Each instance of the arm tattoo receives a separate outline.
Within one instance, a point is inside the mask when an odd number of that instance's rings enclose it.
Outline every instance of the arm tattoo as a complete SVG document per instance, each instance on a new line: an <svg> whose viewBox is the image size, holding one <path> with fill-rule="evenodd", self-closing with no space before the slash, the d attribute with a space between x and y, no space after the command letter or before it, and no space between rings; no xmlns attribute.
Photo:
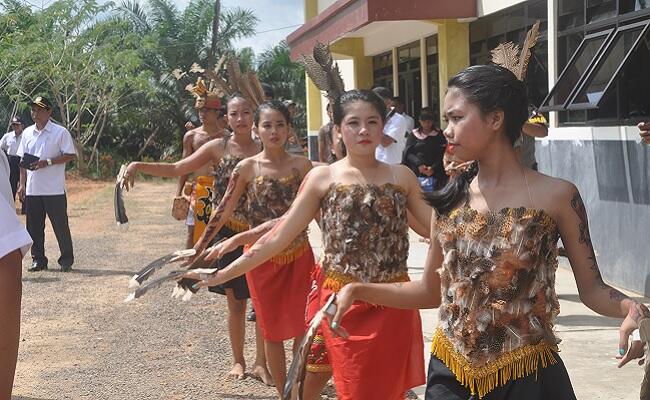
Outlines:
<svg viewBox="0 0 650 400"><path fill-rule="evenodd" d="M578 192L576 192L571 199L571 205L578 217L580 221L578 226L579 230L579 243L586 245L590 251L590 255L588 259L591 264L590 268L594 273L599 286L601 289L605 289L609 288L609 296L611 300L618 301L624 300L627 296L606 284L603 279L597 263L596 257L589 231L588 220L585 206Z"/></svg>
<svg viewBox="0 0 650 400"><path fill-rule="evenodd" d="M254 246L249 249L243 256L244 259L248 259L254 257L260 247L264 245L270 239L276 236L276 232L281 226L285 218L284 216L277 219L277 223L273 227L273 228L266 233L256 242Z"/></svg>
<svg viewBox="0 0 650 400"><path fill-rule="evenodd" d="M234 190L240 178L240 167L236 166L233 170L227 187L225 193L218 206L211 217L202 236L206 239L205 245L216 235L217 231L222 225L223 215L225 211L227 204L231 201Z"/></svg>

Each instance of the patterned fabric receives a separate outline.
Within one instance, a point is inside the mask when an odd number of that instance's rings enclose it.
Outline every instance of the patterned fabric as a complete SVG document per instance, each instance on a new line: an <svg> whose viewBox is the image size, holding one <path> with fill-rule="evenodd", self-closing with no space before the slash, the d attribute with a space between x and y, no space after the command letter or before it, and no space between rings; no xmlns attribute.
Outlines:
<svg viewBox="0 0 650 400"><path fill-rule="evenodd" d="M555 221L543 210L520 208L507 208L492 212L479 212L468 207L462 207L439 219L437 224L438 238L445 258L440 270L442 297L439 316L440 324L434 340L433 353L444 362L473 393L477 391L480 397L498 385L536 371L539 364L554 363L551 351L557 351L557 340L553 328L555 319L559 312L559 305L555 291L555 274L557 267L557 243L559 234Z"/></svg>
<svg viewBox="0 0 650 400"><path fill-rule="evenodd" d="M225 194L232 172L236 165L244 158L235 157L227 153L220 161L215 168L214 188L212 202L214 207L216 208ZM225 225L237 233L247 230L249 226L244 214L246 203L246 196L241 196L232 216Z"/></svg>
<svg viewBox="0 0 650 400"><path fill-rule="evenodd" d="M246 185L246 207L245 216L252 228L271 220L281 217L290 207L296 197L302 179L299 171L295 168L290 175L282 178L275 178L263 175L258 176ZM291 244L281 253L271 259L278 264L283 265L294 260L299 257L310 247L308 242L307 231L305 230L295 238Z"/></svg>
<svg viewBox="0 0 650 400"><path fill-rule="evenodd" d="M408 279L406 262L409 248L406 208L406 194L402 188L394 184L372 185L350 184L352 185L332 184L329 191L322 200L321 206L322 212L323 254L321 263L326 277L325 287L333 288L332 276L338 282L348 281L379 282L403 281Z"/></svg>
<svg viewBox="0 0 650 400"><path fill-rule="evenodd" d="M201 236L210 218L212 210L212 205L211 200L213 196L214 177L210 176L198 176L195 181L193 197L193 215L194 223L193 242L196 243Z"/></svg>

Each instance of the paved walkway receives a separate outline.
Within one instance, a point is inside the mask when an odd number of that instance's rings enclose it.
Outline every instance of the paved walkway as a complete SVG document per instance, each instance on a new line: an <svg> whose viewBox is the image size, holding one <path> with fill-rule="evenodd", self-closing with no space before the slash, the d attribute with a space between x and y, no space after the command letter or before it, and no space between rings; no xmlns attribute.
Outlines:
<svg viewBox="0 0 650 400"><path fill-rule="evenodd" d="M580 302L574 277L565 259L560 258L561 266L556 276L557 283L556 289L560 302L561 311L556 323L556 332L562 340L560 344L560 354L566 366L578 399L635 400L639 398L639 389L643 374L643 368L634 363L630 363L621 369L617 369L618 331L621 320L601 316L590 310ZM423 269L428 245L420 241L415 233L411 232L409 262L411 279L420 279ZM425 341L425 360L428 366L432 336L437 323L437 310L422 310L423 333ZM310 231L311 242L316 254L320 254L320 233L317 226L313 225ZM641 297L631 292L625 292L648 305L650 299ZM424 388L416 388L416 393L423 399Z"/></svg>

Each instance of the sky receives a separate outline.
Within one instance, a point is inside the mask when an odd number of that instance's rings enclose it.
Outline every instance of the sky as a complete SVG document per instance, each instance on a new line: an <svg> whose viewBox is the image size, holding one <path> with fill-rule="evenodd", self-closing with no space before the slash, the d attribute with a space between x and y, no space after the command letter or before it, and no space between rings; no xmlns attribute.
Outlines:
<svg viewBox="0 0 650 400"><path fill-rule="evenodd" d="M251 47L257 55L258 54L272 47L296 29L303 23L304 17L304 0L222 0L222 8L240 7L252 10L260 20L257 26L257 32L260 32L256 36L238 41L234 44L236 48ZM172 0L180 9L184 9L190 0Z"/></svg>

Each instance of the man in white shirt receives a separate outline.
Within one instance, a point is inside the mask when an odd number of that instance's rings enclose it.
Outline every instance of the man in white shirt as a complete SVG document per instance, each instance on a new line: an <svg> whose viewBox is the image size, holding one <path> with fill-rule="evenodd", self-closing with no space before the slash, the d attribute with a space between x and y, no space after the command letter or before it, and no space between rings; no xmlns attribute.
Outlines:
<svg viewBox="0 0 650 400"><path fill-rule="evenodd" d="M398 113L406 119L407 123L407 132L412 132L415 126L415 123L414 118L409 115L405 112L405 107L404 103L400 97L394 97L393 100L394 106L397 113Z"/></svg>
<svg viewBox="0 0 650 400"><path fill-rule="evenodd" d="M10 169L8 161L4 153L0 151L0 291L0 324L2 331L0 335L0 399L11 399L11 396L19 346L20 328L20 317L22 290L21 274L22 268L22 259L29 249L32 241L26 230L19 221L16 215L13 203L13 196L9 181Z"/></svg>
<svg viewBox="0 0 650 400"><path fill-rule="evenodd" d="M18 117L14 117L11 122L11 126L13 130L3 135L0 141L0 150L6 153L10 168L10 172L9 179L14 199L14 201L19 181L20 173L19 166L20 158L17 154L17 151L22 138L22 134L24 126L21 119Z"/></svg>
<svg viewBox="0 0 650 400"><path fill-rule="evenodd" d="M376 159L389 164L400 164L402 161L402 155L406 144L407 122L402 115L398 114L393 106L393 97L391 91L384 87L378 87L373 89L374 93L384 100L386 106L389 111L384 126L384 134L379 145L376 150Z"/></svg>
<svg viewBox="0 0 650 400"><path fill-rule="evenodd" d="M52 105L46 98L40 96L30 102L32 118L35 124L26 128L17 153L22 158L18 196L25 199L27 229L34 242L31 251L33 264L27 271L33 272L47 269L48 260L45 255L44 241L45 215L50 219L61 253L58 262L63 272L70 271L74 262L73 247L68 223L67 208L67 200L65 192L65 164L77 158L73 140L67 129L51 121ZM28 165L24 165L29 154L37 160Z"/></svg>

